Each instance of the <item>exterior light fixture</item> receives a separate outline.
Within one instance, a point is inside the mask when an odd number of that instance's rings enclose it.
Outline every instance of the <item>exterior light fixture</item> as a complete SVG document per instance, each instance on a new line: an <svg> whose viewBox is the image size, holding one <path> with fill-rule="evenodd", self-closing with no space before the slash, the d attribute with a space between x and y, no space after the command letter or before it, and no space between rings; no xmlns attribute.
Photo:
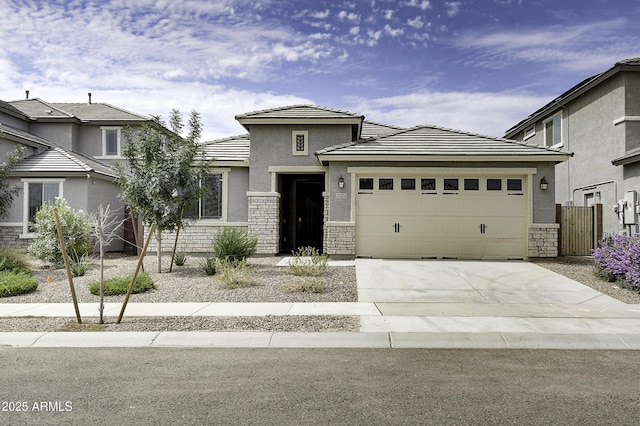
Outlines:
<svg viewBox="0 0 640 426"><path fill-rule="evenodd" d="M547 190L548 188L548 182L547 182L545 177L541 177L543 178L540 181L540 189L543 190Z"/></svg>
<svg viewBox="0 0 640 426"><path fill-rule="evenodd" d="M340 176L338 180L339 189L340 188L344 188L345 182L344 178L342 177L344 176Z"/></svg>

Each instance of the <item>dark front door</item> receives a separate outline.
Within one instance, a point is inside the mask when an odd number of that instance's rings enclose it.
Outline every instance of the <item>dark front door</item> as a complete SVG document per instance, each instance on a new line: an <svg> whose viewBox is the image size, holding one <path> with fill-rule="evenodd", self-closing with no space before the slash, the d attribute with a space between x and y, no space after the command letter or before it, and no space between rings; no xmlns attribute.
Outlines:
<svg viewBox="0 0 640 426"><path fill-rule="evenodd" d="M286 253L296 250L300 247L313 247L322 250L323 212L324 203L322 193L324 189L324 175L280 175L280 189L282 197L281 221L281 252Z"/></svg>

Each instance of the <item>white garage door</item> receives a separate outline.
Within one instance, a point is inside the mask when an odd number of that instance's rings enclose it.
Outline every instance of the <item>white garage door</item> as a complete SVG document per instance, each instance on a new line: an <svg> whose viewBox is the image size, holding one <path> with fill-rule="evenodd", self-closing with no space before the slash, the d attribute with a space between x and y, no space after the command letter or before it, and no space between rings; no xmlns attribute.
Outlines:
<svg viewBox="0 0 640 426"><path fill-rule="evenodd" d="M520 259L525 257L527 229L527 198L525 194L525 176L440 177L357 176L358 190L356 200L356 251L358 256L409 258L507 259Z"/></svg>

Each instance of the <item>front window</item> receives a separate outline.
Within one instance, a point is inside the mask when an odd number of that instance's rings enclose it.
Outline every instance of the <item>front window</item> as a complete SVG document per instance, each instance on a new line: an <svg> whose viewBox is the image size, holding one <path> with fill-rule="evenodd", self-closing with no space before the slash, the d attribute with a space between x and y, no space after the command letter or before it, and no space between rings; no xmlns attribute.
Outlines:
<svg viewBox="0 0 640 426"><path fill-rule="evenodd" d="M58 180L53 179L49 180L24 180L25 211L23 227L23 233L27 234L33 232L33 226L37 213L43 205L55 203L55 198L62 197L62 188L63 180Z"/></svg>
<svg viewBox="0 0 640 426"><path fill-rule="evenodd" d="M102 127L102 157L119 157L121 153L120 140L120 127Z"/></svg>
<svg viewBox="0 0 640 426"><path fill-rule="evenodd" d="M561 114L558 114L544 122L544 140L545 146L549 147L553 146L557 146L562 144L562 118Z"/></svg>
<svg viewBox="0 0 640 426"><path fill-rule="evenodd" d="M184 215L185 217L198 219L222 219L223 215L223 183L222 174L218 173L206 175L200 183L201 187L205 188L206 190L205 194L201 197L197 204L185 210Z"/></svg>

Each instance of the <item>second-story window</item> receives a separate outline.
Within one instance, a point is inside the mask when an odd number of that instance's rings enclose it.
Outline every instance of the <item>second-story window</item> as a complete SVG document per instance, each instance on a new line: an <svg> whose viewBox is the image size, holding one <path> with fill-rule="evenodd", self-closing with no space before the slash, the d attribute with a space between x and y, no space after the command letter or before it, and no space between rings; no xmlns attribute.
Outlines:
<svg viewBox="0 0 640 426"><path fill-rule="evenodd" d="M102 127L102 157L119 157L121 153L120 140L120 127Z"/></svg>
<svg viewBox="0 0 640 426"><path fill-rule="evenodd" d="M544 121L544 143L546 147L557 146L562 145L563 142L562 137L562 117L561 113L560 113Z"/></svg>

